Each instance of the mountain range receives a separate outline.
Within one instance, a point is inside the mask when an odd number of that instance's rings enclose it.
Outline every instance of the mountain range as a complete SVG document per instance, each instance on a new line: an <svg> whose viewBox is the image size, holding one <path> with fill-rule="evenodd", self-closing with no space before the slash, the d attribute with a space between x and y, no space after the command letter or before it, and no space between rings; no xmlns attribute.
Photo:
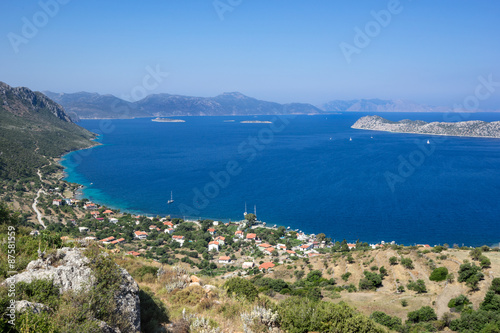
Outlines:
<svg viewBox="0 0 500 333"><path fill-rule="evenodd" d="M334 100L322 105L321 109L328 112L450 112L454 110L450 107L438 106L433 107L404 100L392 100L370 99L356 99L354 100Z"/></svg>
<svg viewBox="0 0 500 333"><path fill-rule="evenodd" d="M56 158L67 152L95 145L95 142L91 141L96 135L76 125L62 107L40 92L34 92L28 88L20 87L14 88L0 81L0 178L7 179L16 179L27 177L36 176L36 169L48 163L47 157Z"/></svg>
<svg viewBox="0 0 500 333"><path fill-rule="evenodd" d="M236 115L262 115L285 114L319 114L324 112L311 104L297 103L282 104L260 100L246 96L238 92L224 93L214 97L199 97L165 94L153 94L135 102L129 102L111 95L103 95L85 92L73 93L55 93L47 91L43 93L64 107L73 119L109 118L159 117L172 116L213 116Z"/></svg>

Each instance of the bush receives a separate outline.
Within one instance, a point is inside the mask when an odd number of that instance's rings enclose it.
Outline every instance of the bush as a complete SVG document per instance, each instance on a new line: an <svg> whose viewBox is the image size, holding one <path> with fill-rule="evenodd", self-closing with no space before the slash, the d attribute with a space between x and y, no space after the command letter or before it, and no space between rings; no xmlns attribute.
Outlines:
<svg viewBox="0 0 500 333"><path fill-rule="evenodd" d="M439 267L435 269L434 269L429 278L431 281L435 281L438 282L446 280L448 273L448 269L445 267Z"/></svg>
<svg viewBox="0 0 500 333"><path fill-rule="evenodd" d="M470 251L470 255L473 260L478 260L479 258L482 254L482 250L479 248L474 248L474 249Z"/></svg>
<svg viewBox="0 0 500 333"><path fill-rule="evenodd" d="M281 329L290 333L304 333L312 331L327 332L347 332L370 333L381 333L385 331L379 327L371 320L365 316L357 312L345 304L335 304L330 302L314 301L304 298L292 297L278 304L278 310Z"/></svg>
<svg viewBox="0 0 500 333"><path fill-rule="evenodd" d="M415 282L413 281L409 283L408 282L407 288L416 292L419 294L422 293L426 293L427 291L424 280L419 279Z"/></svg>
<svg viewBox="0 0 500 333"><path fill-rule="evenodd" d="M481 280L484 278L484 274L481 272L481 268L474 264L468 263L460 265L458 282L465 282L467 286L469 286L472 290L476 290L479 282Z"/></svg>
<svg viewBox="0 0 500 333"><path fill-rule="evenodd" d="M396 316L392 317L383 312L379 311L375 311L370 315L370 319L393 330L400 330L402 326L402 322L400 318Z"/></svg>
<svg viewBox="0 0 500 333"><path fill-rule="evenodd" d="M243 297L251 301L252 301L258 296L258 292L255 286L249 281L245 279L237 277L235 277L228 280L224 285L225 288L230 295L234 294L239 297Z"/></svg>
<svg viewBox="0 0 500 333"><path fill-rule="evenodd" d="M409 269L413 269L414 268L413 261L409 258L405 258L401 259L401 266L402 264L405 268Z"/></svg>
<svg viewBox="0 0 500 333"><path fill-rule="evenodd" d="M346 273L341 275L342 280L347 281L348 281L349 277L352 275L350 272L346 272Z"/></svg>
<svg viewBox="0 0 500 333"><path fill-rule="evenodd" d="M459 297L454 298L449 301L448 306L451 310L452 307L455 311L460 312L461 312L466 305L470 304L470 303L469 299L466 296L462 295L457 296Z"/></svg>
<svg viewBox="0 0 500 333"><path fill-rule="evenodd" d="M16 283L16 300L26 300L32 302L41 303L48 306L54 310L59 303L59 299L60 295L58 286L54 285L53 280L39 279L41 280L33 280L31 283L21 282Z"/></svg>
<svg viewBox="0 0 500 333"><path fill-rule="evenodd" d="M437 320L437 316L434 310L434 309L429 306L424 306L418 310L411 312L408 313L408 321L413 322L411 323L428 322L433 320Z"/></svg>
<svg viewBox="0 0 500 333"><path fill-rule="evenodd" d="M491 262L489 258L483 255L482 254L479 258L481 268L489 268L491 266Z"/></svg>
<svg viewBox="0 0 500 333"><path fill-rule="evenodd" d="M365 277L360 280L359 283L359 289L362 290L374 290L377 288L382 286L382 279L379 274L367 271L364 271L364 275Z"/></svg>
<svg viewBox="0 0 500 333"><path fill-rule="evenodd" d="M276 292L280 292L284 289L289 288L288 284L283 280L282 279L262 278L257 278L253 283L257 286L262 288L262 290L266 290L271 289L275 291Z"/></svg>
<svg viewBox="0 0 500 333"><path fill-rule="evenodd" d="M393 256L389 258L389 261L390 265L395 265L399 262L398 261L397 257Z"/></svg>

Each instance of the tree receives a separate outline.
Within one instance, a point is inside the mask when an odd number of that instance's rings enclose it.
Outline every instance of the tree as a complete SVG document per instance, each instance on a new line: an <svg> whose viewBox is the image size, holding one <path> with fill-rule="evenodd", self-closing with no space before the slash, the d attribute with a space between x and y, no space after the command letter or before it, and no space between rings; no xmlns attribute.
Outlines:
<svg viewBox="0 0 500 333"><path fill-rule="evenodd" d="M435 269L434 269L429 278L431 281L435 281L437 282L446 280L448 273L448 269L445 267L439 267Z"/></svg>
<svg viewBox="0 0 500 333"><path fill-rule="evenodd" d="M396 316L392 317L383 312L379 311L375 311L370 315L370 319L393 330L399 331L400 330L402 326L402 322L400 318Z"/></svg>
<svg viewBox="0 0 500 333"><path fill-rule="evenodd" d="M319 233L316 237L317 241L321 243L323 241L326 239L326 235L323 233Z"/></svg>
<svg viewBox="0 0 500 333"><path fill-rule="evenodd" d="M482 254L482 250L479 248L474 248L474 249L470 251L470 255L473 260L478 260L479 258Z"/></svg>
<svg viewBox="0 0 500 333"><path fill-rule="evenodd" d="M401 263L405 268L409 269L413 269L414 267L412 259L408 258L403 258L402 260L401 258Z"/></svg>
<svg viewBox="0 0 500 333"><path fill-rule="evenodd" d="M378 274L364 270L364 275L365 277L360 280L359 283L359 289L363 290L374 290L377 288L382 286L382 279L379 274Z"/></svg>
<svg viewBox="0 0 500 333"><path fill-rule="evenodd" d="M393 256L389 258L389 261L390 265L395 265L399 262L398 261L397 257Z"/></svg>
<svg viewBox="0 0 500 333"><path fill-rule="evenodd" d="M409 283L408 282L407 288L410 290L416 291L418 294L422 293L426 293L427 291L424 280L419 279L415 282L413 281Z"/></svg>
<svg viewBox="0 0 500 333"><path fill-rule="evenodd" d="M413 322L411 323L428 322L433 320L437 320L437 316L434 310L434 309L429 306L424 306L418 310L411 312L408 313L408 321Z"/></svg>
<svg viewBox="0 0 500 333"><path fill-rule="evenodd" d="M484 278L484 274L481 272L481 268L473 264L469 263L465 263L460 266L459 273L458 282L465 282L467 286L471 288L471 290L476 290L479 282L481 280Z"/></svg>
<svg viewBox="0 0 500 333"><path fill-rule="evenodd" d="M233 277L224 284L225 289L227 290L228 294L235 294L236 296L243 297L251 301L252 301L258 296L258 292L254 285L249 281L245 279L237 277Z"/></svg>
<svg viewBox="0 0 500 333"><path fill-rule="evenodd" d="M450 309L454 309L456 311L461 312L465 306L466 306L471 303L469 299L464 295L460 295L455 298L451 299L448 304L448 306Z"/></svg>
<svg viewBox="0 0 500 333"><path fill-rule="evenodd" d="M483 255L482 255L477 259L479 259L481 268L489 268L491 266L491 262L489 258Z"/></svg>
<svg viewBox="0 0 500 333"><path fill-rule="evenodd" d="M256 220L256 215L252 213L250 213L245 215L245 219L248 221L249 225L252 225Z"/></svg>

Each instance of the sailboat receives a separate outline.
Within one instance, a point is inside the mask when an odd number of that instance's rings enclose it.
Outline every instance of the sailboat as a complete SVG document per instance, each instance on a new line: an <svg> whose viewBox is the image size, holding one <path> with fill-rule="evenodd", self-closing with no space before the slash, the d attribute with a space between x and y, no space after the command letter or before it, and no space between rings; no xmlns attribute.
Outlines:
<svg viewBox="0 0 500 333"><path fill-rule="evenodd" d="M427 140L427 144L430 144L430 142L431 141Z"/></svg>
<svg viewBox="0 0 500 333"><path fill-rule="evenodd" d="M173 194L171 190L171 196L170 201L169 199L167 203L170 204L174 202L173 198Z"/></svg>
<svg viewBox="0 0 500 333"><path fill-rule="evenodd" d="M247 214L247 205L245 201L245 207L244 214L243 212L244 218Z"/></svg>
<svg viewBox="0 0 500 333"><path fill-rule="evenodd" d="M352 137L350 137L349 141L352 141Z"/></svg>

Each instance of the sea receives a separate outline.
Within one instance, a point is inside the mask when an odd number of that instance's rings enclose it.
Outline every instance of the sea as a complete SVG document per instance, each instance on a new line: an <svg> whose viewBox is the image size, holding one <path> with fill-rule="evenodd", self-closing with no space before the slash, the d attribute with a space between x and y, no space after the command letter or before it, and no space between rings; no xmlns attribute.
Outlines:
<svg viewBox="0 0 500 333"><path fill-rule="evenodd" d="M357 112L320 115L273 116L175 117L186 122L155 122L150 118L119 120L81 120L79 125L98 134L101 145L65 155L61 163L65 168L66 180L84 185L81 196L100 204L132 213L198 219L208 218L223 221L239 221L245 212L254 213L269 226L276 224L309 233L324 233L334 241L391 242L408 245L420 244L460 246L500 245L500 139L420 135L360 130L350 128L361 116L374 114ZM378 113L382 117L395 121L406 119L430 121L454 121L471 120L500 121L500 113L449 114L439 113Z"/></svg>

